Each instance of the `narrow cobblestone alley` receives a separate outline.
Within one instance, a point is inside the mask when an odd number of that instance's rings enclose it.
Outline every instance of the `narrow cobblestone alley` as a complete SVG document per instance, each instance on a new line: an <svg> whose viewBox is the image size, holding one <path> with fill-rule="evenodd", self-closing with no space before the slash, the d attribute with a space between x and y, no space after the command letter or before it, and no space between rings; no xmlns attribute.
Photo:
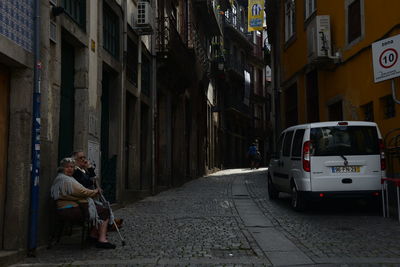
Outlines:
<svg viewBox="0 0 400 267"><path fill-rule="evenodd" d="M285 196L274 203L268 200L265 179L266 169L252 171L235 169L223 171L190 182L179 188L163 192L115 211L115 216L124 218L124 225L121 232L126 241L126 246L122 246L116 232L110 233L110 238L118 247L114 250L101 250L91 247L80 249L78 240L67 236L61 239L61 243L48 250L39 250L36 258L28 258L23 262L15 266L197 266L230 266L311 265L320 264L326 266L400 266L400 248L398 244L400 233L400 225L394 220L381 218L377 211L353 213L339 210L323 211L317 207L308 212L302 213L292 212ZM283 244L292 248L286 251L279 248ZM251 204L258 210L250 209ZM262 238L263 233L268 234Z"/></svg>
<svg viewBox="0 0 400 267"><path fill-rule="evenodd" d="M37 258L27 258L25 263L55 264L60 263L79 265L101 265L108 266L112 264L131 265L178 264L236 264L269 264L269 262L256 247L255 243L243 229L242 224L233 204L231 190L231 184L238 175L227 175L229 171L194 180L179 188L167 191L127 206L114 212L116 216L124 218L124 225L121 232L126 241L126 246L122 247L116 232L110 233L110 239L119 246L114 250L101 250L91 247L83 249L79 249L79 241L73 239L75 243L71 244L72 240L68 236L62 238L61 243L49 250L43 250L39 252Z"/></svg>

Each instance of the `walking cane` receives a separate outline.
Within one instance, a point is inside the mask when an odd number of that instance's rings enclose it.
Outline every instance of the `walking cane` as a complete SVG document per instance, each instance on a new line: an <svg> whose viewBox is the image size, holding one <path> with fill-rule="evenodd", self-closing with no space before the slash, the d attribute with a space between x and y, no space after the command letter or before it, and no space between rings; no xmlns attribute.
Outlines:
<svg viewBox="0 0 400 267"><path fill-rule="evenodd" d="M113 221L113 225L114 225L121 240L122 247L123 245L124 247L126 243L122 236L116 223L114 219L114 215L110 205L109 201L107 201L102 193L102 191L99 186L98 183L97 178L93 178L95 179L96 186L99 191L100 198L101 202L106 203L110 213L110 219L111 217Z"/></svg>

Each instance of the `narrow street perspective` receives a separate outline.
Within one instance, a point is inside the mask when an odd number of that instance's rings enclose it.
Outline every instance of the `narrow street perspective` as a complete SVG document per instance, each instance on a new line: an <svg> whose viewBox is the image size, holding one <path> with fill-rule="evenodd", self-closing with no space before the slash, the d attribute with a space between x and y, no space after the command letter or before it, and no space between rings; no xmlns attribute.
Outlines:
<svg viewBox="0 0 400 267"><path fill-rule="evenodd" d="M277 201L269 201L267 195L266 168L257 170L241 169L226 170L194 180L177 189L172 189L127 206L116 211L116 216L124 219L124 225L121 230L121 234L126 242L126 246L121 246L117 233L112 233L110 237L117 246L115 250L102 251L90 246L80 249L79 244L79 236L64 236L59 244L47 250L41 250L35 258L28 258L15 266L180 266L311 266L315 265L328 266L400 266L400 250L398 243L400 228L396 221L382 217L378 208L365 207L365 203L349 202L337 204L327 203L319 203L312 206L309 211L302 213L292 211L288 197L283 197Z"/></svg>
<svg viewBox="0 0 400 267"><path fill-rule="evenodd" d="M342 266L400 266L400 0L12 0L0 0L0 266Z"/></svg>

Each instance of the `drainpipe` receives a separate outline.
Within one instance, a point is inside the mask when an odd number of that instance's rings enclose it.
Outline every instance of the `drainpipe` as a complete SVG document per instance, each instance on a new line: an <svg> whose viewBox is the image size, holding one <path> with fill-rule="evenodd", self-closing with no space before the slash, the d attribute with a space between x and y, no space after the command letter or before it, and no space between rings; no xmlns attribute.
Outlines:
<svg viewBox="0 0 400 267"><path fill-rule="evenodd" d="M157 120L157 80L156 69L157 71L156 64L156 33L151 34L151 45L152 67L152 80L151 84L152 106L152 194L155 196L157 187L156 182L156 172L157 156L156 158L157 148L156 149L157 142L156 138L157 134L156 130L157 124L156 126ZM151 5L153 10L157 10L156 1L152 1ZM155 13L153 13L152 19L156 18L155 17ZM153 27L155 27L154 25L153 23Z"/></svg>
<svg viewBox="0 0 400 267"><path fill-rule="evenodd" d="M138 36L138 52L137 73L137 85L138 95L139 115L139 125L140 133L143 131L141 122L142 110L141 96L142 84L142 70L141 72L142 64L142 37L140 33ZM141 143L141 138L139 134L139 138L140 146L139 155L138 155L141 160L146 160L142 158L141 159L142 155L141 150L147 148L145 144ZM143 178L141 176L140 180L140 190L144 189L143 188L143 184L142 180ZM143 171L141 168L143 168L143 164L138 164L140 165L140 171L139 169L140 176L142 175Z"/></svg>
<svg viewBox="0 0 400 267"><path fill-rule="evenodd" d="M28 249L28 256L34 256L35 254L37 243L37 228L39 196L39 185L40 163L40 98L41 76L40 47L40 0L35 0L34 15L35 13L34 32L34 80L32 122L32 133L31 166L31 181L30 204L29 232Z"/></svg>
<svg viewBox="0 0 400 267"><path fill-rule="evenodd" d="M142 87L142 67L142 35L139 34L138 39L138 54L137 71L137 88L140 96L141 93Z"/></svg>
<svg viewBox="0 0 400 267"><path fill-rule="evenodd" d="M120 129L119 138L120 146L119 150L121 154L119 163L121 176L124 175L127 177L127 171L126 167L128 163L126 160L126 142L124 138L129 138L125 134L127 125L125 125L126 119L128 115L126 112L126 84L127 54L127 43L128 35L127 37L128 19L128 13L127 0L122 0L123 16L123 20L122 49L123 53L121 81L121 86L120 119ZM126 188L123 185L123 180L121 179L118 183L118 194L117 201L124 201L124 197Z"/></svg>

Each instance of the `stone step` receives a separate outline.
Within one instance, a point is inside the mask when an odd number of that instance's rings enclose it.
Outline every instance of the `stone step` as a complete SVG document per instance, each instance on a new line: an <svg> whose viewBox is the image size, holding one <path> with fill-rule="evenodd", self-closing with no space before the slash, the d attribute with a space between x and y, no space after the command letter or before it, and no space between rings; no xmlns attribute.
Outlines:
<svg viewBox="0 0 400 267"><path fill-rule="evenodd" d="M24 254L22 251L12 251L6 250L8 251L2 250L0 250L0 266L8 266L14 264L23 259L25 255Z"/></svg>

